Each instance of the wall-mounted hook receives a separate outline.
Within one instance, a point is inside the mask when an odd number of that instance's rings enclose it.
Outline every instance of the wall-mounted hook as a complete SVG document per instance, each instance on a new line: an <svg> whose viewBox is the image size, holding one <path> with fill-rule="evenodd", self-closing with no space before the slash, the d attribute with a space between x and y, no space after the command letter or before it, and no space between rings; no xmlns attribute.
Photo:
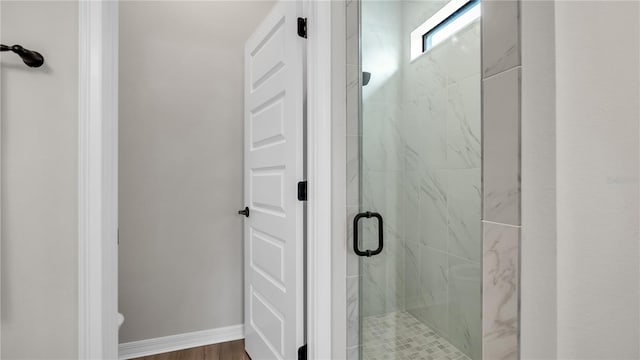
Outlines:
<svg viewBox="0 0 640 360"><path fill-rule="evenodd" d="M26 49L19 45L8 46L6 45L0 44L0 51L11 51L19 55L25 64L30 67L39 67L43 65L44 61L44 57L38 52Z"/></svg>

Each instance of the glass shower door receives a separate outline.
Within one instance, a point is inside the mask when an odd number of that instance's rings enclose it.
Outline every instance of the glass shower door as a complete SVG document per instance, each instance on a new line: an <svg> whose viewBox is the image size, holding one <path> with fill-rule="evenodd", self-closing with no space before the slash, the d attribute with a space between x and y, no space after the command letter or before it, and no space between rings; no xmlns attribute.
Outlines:
<svg viewBox="0 0 640 360"><path fill-rule="evenodd" d="M360 359L481 359L481 205L480 12L478 1L396 1L362 0L360 4L361 78L360 214L354 219L354 250L360 257Z"/></svg>

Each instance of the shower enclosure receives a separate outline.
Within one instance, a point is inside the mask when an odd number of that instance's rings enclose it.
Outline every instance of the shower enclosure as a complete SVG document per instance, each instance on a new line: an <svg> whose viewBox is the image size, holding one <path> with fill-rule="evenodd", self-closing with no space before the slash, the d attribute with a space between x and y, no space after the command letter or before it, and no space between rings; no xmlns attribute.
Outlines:
<svg viewBox="0 0 640 360"><path fill-rule="evenodd" d="M358 114L358 185L349 191L357 193L358 205L350 215L353 226L353 253L358 255L358 324L357 329L358 357L363 360L384 359L481 359L481 114L480 1L389 1L363 0L356 3L359 15Z"/></svg>

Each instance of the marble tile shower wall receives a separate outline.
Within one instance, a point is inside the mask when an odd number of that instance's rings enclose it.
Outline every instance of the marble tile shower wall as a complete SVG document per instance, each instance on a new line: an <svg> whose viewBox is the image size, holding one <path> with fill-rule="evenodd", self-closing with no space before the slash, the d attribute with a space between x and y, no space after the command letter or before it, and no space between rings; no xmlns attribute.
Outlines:
<svg viewBox="0 0 640 360"><path fill-rule="evenodd" d="M361 260L361 273L362 277L361 292L361 316L377 315L404 309L404 229L401 222L404 179L402 157L403 139L401 129L402 110L401 106L402 94L402 3L397 1L365 1L360 3L362 29L366 29L361 35L362 71L371 73L370 83L362 88L362 110L361 129L362 133L361 200L362 211L377 211L384 217L384 251L377 256ZM365 221L363 225L363 246L375 249L377 240L377 230L375 221Z"/></svg>
<svg viewBox="0 0 640 360"><path fill-rule="evenodd" d="M347 277L346 281L347 307L347 360L358 360L361 347L359 324L360 313L359 304L359 290L361 280L359 266L360 259L352 250L353 232L352 221L354 217L360 210L360 152L361 132L359 126L360 81L359 58L359 0L346 0L346 82L347 91L346 117L347 121L346 128L346 165L347 205L346 214L347 232L346 236L347 260Z"/></svg>
<svg viewBox="0 0 640 360"><path fill-rule="evenodd" d="M435 330L460 350L473 359L481 358L481 144L480 22L477 21L412 62L406 62L403 68L404 75L402 128L404 143L403 157L406 185L403 206L405 253L405 309ZM435 5L431 2L410 2L405 14L405 33L409 33L443 5L441 1Z"/></svg>
<svg viewBox="0 0 640 360"><path fill-rule="evenodd" d="M409 33L443 6L444 1L410 2L367 2L363 4L352 1L347 4L348 52L348 118L350 131L347 143L349 155L348 181L351 185L349 195L361 194L361 203L350 195L349 222L358 209L377 211L384 215L385 251L379 256L364 260L358 273L355 257L350 260L349 297L349 345L353 348L359 345L357 312L364 316L407 310L444 336L457 347L474 358L480 358L480 163L480 26L478 21L452 39L411 63L408 58ZM358 6L362 7L363 25L367 30L362 39L362 70L372 73L370 82L363 90L363 123L361 128L354 124L357 115L358 87L357 29ZM374 247L376 230L371 222L363 228L366 246ZM362 165L358 161L359 142L363 150ZM356 280L361 281L361 293L355 292ZM362 296L361 309L357 305L358 296ZM362 178L353 170L361 168Z"/></svg>
<svg viewBox="0 0 640 360"><path fill-rule="evenodd" d="M519 360L519 335L520 319L519 315L520 289L520 228L521 200L520 178L521 170L520 157L521 87L520 24L520 0L482 0L483 27L482 31L483 53L482 65L483 79L483 197L483 313L482 324L483 344L482 349L483 359Z"/></svg>

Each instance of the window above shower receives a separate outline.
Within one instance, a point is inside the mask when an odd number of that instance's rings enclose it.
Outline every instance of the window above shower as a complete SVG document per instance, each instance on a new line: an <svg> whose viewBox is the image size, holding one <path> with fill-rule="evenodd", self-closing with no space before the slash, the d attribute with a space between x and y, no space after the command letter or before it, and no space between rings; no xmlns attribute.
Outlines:
<svg viewBox="0 0 640 360"><path fill-rule="evenodd" d="M439 44L445 41L475 21L480 18L481 12L480 0L451 0L450 2L414 30L411 32L411 60L415 59Z"/></svg>

